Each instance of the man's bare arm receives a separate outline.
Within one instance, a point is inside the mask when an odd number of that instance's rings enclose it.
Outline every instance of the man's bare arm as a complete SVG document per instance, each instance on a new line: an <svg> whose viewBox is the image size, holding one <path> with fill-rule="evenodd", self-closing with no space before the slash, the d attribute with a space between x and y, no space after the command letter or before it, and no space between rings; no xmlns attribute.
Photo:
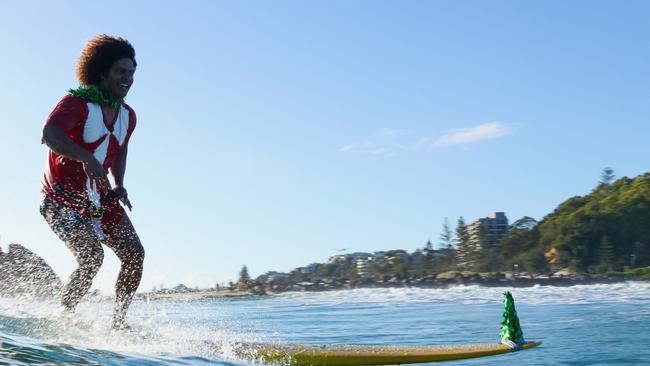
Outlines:
<svg viewBox="0 0 650 366"><path fill-rule="evenodd" d="M123 187L125 171L126 171L126 166L128 150L128 146L123 146L120 150L119 154L116 158L110 170L112 175L114 179L115 185L118 187Z"/></svg>
<svg viewBox="0 0 650 366"><path fill-rule="evenodd" d="M128 145L121 148L119 153L110 169L112 175L116 186L114 190L120 200L131 210L132 206L128 198L128 194L124 186L124 179L126 168L127 159L128 151Z"/></svg>

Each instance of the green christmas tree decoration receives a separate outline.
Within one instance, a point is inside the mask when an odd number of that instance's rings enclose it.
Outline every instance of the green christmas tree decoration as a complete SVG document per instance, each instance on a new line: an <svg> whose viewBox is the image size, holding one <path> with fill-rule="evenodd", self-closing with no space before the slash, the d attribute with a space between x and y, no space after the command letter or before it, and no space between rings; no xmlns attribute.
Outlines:
<svg viewBox="0 0 650 366"><path fill-rule="evenodd" d="M523 334L516 311L513 296L508 290L504 294L504 304L505 308L503 314L503 318L499 334L502 343L515 347L524 343L524 338Z"/></svg>

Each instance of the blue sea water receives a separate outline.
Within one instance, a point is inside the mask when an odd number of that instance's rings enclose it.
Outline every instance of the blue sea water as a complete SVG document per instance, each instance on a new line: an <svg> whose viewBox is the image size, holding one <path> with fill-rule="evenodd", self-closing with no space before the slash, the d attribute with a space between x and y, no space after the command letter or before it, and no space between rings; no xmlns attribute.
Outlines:
<svg viewBox="0 0 650 366"><path fill-rule="evenodd" d="M132 332L113 332L108 328L112 304L107 301L82 303L73 316L63 314L55 302L0 298L0 364L18 365L35 364L100 365L250 365L225 351L217 352L213 344L241 341L252 342L288 342L318 344L407 344L411 345L485 343L498 342L498 332L503 310L502 292L512 290L525 337L529 340L543 340L543 345L535 349L476 359L447 362L452 365L650 365L650 283L630 282L617 284L560 287L540 286L516 289L463 286L446 289L395 288L391 289L362 289L313 293L289 293L263 297L210 299L189 301L136 301L130 310L129 321L133 328Z"/></svg>

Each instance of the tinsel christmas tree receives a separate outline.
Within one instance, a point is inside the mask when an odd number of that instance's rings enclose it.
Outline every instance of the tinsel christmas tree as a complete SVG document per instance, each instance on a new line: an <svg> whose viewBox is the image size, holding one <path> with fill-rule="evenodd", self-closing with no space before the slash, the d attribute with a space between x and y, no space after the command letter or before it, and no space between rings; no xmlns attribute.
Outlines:
<svg viewBox="0 0 650 366"><path fill-rule="evenodd" d="M520 345L524 343L524 338L523 334L516 311L513 296L508 290L504 294L504 305L505 307L499 335L502 343L512 346Z"/></svg>

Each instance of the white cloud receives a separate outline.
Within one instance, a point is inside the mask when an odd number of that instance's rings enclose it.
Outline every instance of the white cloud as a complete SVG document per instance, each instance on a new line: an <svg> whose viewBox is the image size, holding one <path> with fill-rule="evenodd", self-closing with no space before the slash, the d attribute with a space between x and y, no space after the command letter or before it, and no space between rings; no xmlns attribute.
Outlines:
<svg viewBox="0 0 650 366"><path fill-rule="evenodd" d="M399 141L407 132L398 129L388 128L383 128L372 136L369 140L364 143L350 143L340 148L339 151L349 153L353 152L379 156L386 156L391 157L396 156L398 152L404 150L404 146Z"/></svg>
<svg viewBox="0 0 650 366"><path fill-rule="evenodd" d="M364 143L351 143L344 146L339 149L340 152L351 153L358 153L382 156L395 156L402 152L407 151L448 147L454 145L460 145L472 143L483 140L495 139L503 136L509 133L510 129L506 124L499 122L489 122L472 127L453 130L435 139L428 137L422 137L413 141L409 137L409 133L404 131L386 128L383 129L377 133L368 141Z"/></svg>
<svg viewBox="0 0 650 366"><path fill-rule="evenodd" d="M339 150L342 152L352 151L358 149L359 145L357 144L349 144L344 146Z"/></svg>
<svg viewBox="0 0 650 366"><path fill-rule="evenodd" d="M454 145L467 144L482 140L494 139L506 135L509 131L508 127L504 124L500 122L491 122L468 128L458 129L451 132L440 137L431 146L437 148L442 148Z"/></svg>
<svg viewBox="0 0 650 366"><path fill-rule="evenodd" d="M396 154L391 147L387 146L381 146L377 144L371 142L367 142L363 144L358 144L354 143L346 145L339 149L340 152L358 152L372 155L395 156Z"/></svg>

